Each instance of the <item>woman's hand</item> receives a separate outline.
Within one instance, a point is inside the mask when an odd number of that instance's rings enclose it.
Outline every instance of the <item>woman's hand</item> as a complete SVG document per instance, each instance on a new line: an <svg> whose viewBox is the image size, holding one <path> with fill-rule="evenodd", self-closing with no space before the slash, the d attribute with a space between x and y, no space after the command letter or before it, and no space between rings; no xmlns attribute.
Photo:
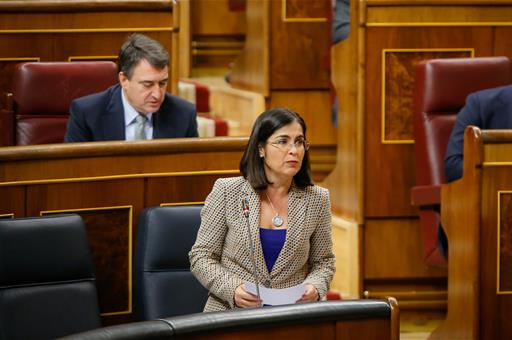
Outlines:
<svg viewBox="0 0 512 340"><path fill-rule="evenodd" d="M244 284L240 284L235 290L234 298L236 306L241 308L256 307L260 306L262 304L261 303L257 296L246 291L245 286Z"/></svg>
<svg viewBox="0 0 512 340"><path fill-rule="evenodd" d="M319 296L318 293L317 289L311 284L305 284L305 291L300 300L297 301L297 303L302 303L318 301Z"/></svg>

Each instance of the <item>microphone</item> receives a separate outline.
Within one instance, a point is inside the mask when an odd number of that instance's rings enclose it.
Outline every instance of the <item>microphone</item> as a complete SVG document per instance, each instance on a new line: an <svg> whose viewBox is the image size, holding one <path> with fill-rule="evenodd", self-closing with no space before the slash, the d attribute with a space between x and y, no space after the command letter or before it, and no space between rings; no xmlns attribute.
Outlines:
<svg viewBox="0 0 512 340"><path fill-rule="evenodd" d="M261 301L260 294L259 285L258 274L255 262L254 247L253 245L251 232L249 222L249 206L246 198L243 198L242 200L243 214L246 220L246 224L248 232L251 258L253 269L253 274L255 281L256 291L258 299L259 300ZM261 307L261 302L260 305Z"/></svg>

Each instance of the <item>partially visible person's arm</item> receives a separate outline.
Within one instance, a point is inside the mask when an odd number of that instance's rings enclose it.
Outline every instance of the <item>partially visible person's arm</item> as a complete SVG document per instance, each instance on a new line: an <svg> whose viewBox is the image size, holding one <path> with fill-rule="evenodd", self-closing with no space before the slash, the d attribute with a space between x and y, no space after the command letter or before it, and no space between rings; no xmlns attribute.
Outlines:
<svg viewBox="0 0 512 340"><path fill-rule="evenodd" d="M193 119L191 119L190 124L189 124L186 137L197 137L199 136L198 131L197 118L197 114L194 110Z"/></svg>
<svg viewBox="0 0 512 340"><path fill-rule="evenodd" d="M455 181L463 176L463 163L464 131L467 126L472 125L481 127L482 124L479 112L480 112L480 107L477 94L472 94L467 97L465 105L457 115L456 121L448 142L445 158L445 175L447 182Z"/></svg>
<svg viewBox="0 0 512 340"><path fill-rule="evenodd" d="M92 134L89 128L87 127L85 119L84 114L80 109L75 100L70 104L70 115L64 140L66 142L86 142L92 140Z"/></svg>
<svg viewBox="0 0 512 340"><path fill-rule="evenodd" d="M304 282L307 286L308 283L316 288L318 299L324 299L335 271L335 258L333 253L332 240L332 232L331 209L329 193L327 189L322 189L322 203L319 208L321 210L318 216L317 226L310 239L310 251L308 263L310 268L309 273ZM305 297L316 297L314 293L306 287ZM304 302L304 296L300 302Z"/></svg>
<svg viewBox="0 0 512 340"><path fill-rule="evenodd" d="M228 229L226 224L225 199L226 195L223 187L217 179L211 192L206 199L205 204L201 212L201 225L199 229L196 241L189 254L192 273L209 292L227 302L233 309L235 289L245 282L222 266L220 262L223 250L224 242Z"/></svg>

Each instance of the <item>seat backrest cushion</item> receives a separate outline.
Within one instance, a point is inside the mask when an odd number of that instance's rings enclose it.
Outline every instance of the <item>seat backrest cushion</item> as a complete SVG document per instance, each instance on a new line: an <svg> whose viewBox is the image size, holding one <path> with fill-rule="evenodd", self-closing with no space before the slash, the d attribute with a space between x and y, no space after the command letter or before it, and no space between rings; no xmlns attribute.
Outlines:
<svg viewBox="0 0 512 340"><path fill-rule="evenodd" d="M417 63L414 96L413 123L415 139L416 173L417 185L437 185L445 182L444 173L444 157L449 137L459 110L464 106L467 95L478 90L506 85L511 82L510 61L505 57L485 57L481 58L467 58L433 59Z"/></svg>
<svg viewBox="0 0 512 340"><path fill-rule="evenodd" d="M64 135L67 128L68 116L58 115L17 115L16 137L16 145L34 145L39 144L62 143L64 142Z"/></svg>
<svg viewBox="0 0 512 340"><path fill-rule="evenodd" d="M135 314L138 320L148 320L165 317L199 312L203 310L207 297L207 291L197 280L190 271L190 266L188 254L195 241L200 224L200 217L201 205L188 205L184 206L158 207L149 208L143 211L139 220L137 242L134 263L134 278Z"/></svg>
<svg viewBox="0 0 512 340"><path fill-rule="evenodd" d="M80 216L72 214L57 216L0 220L0 339L48 339L88 330L101 326L95 283L94 270L90 254L84 225Z"/></svg>
<svg viewBox="0 0 512 340"><path fill-rule="evenodd" d="M23 145L49 143L63 142L67 122L69 115L69 108L71 101L79 97L102 91L117 82L117 65L110 61L89 61L87 62L34 62L18 64L14 72L13 87L16 145Z"/></svg>

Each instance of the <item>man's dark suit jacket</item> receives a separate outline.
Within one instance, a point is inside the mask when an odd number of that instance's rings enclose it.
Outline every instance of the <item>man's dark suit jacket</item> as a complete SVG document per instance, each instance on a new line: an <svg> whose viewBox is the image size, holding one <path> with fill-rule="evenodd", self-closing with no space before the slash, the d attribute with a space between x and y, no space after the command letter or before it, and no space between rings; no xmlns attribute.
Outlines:
<svg viewBox="0 0 512 340"><path fill-rule="evenodd" d="M125 140L125 132L124 111L121 94L122 88L118 83L102 92L75 99L70 106L70 116L64 142L108 141L115 140ZM171 138L194 137L198 136L196 116L196 111L194 105L184 100L166 93L165 98L159 110L152 115L153 126L153 138Z"/></svg>
<svg viewBox="0 0 512 340"><path fill-rule="evenodd" d="M508 129L512 128L512 85L479 91L471 94L467 97L465 105L458 115L448 143L445 159L445 176L448 181L453 181L462 177L463 171L463 152L464 130L469 125L477 126L482 129Z"/></svg>

